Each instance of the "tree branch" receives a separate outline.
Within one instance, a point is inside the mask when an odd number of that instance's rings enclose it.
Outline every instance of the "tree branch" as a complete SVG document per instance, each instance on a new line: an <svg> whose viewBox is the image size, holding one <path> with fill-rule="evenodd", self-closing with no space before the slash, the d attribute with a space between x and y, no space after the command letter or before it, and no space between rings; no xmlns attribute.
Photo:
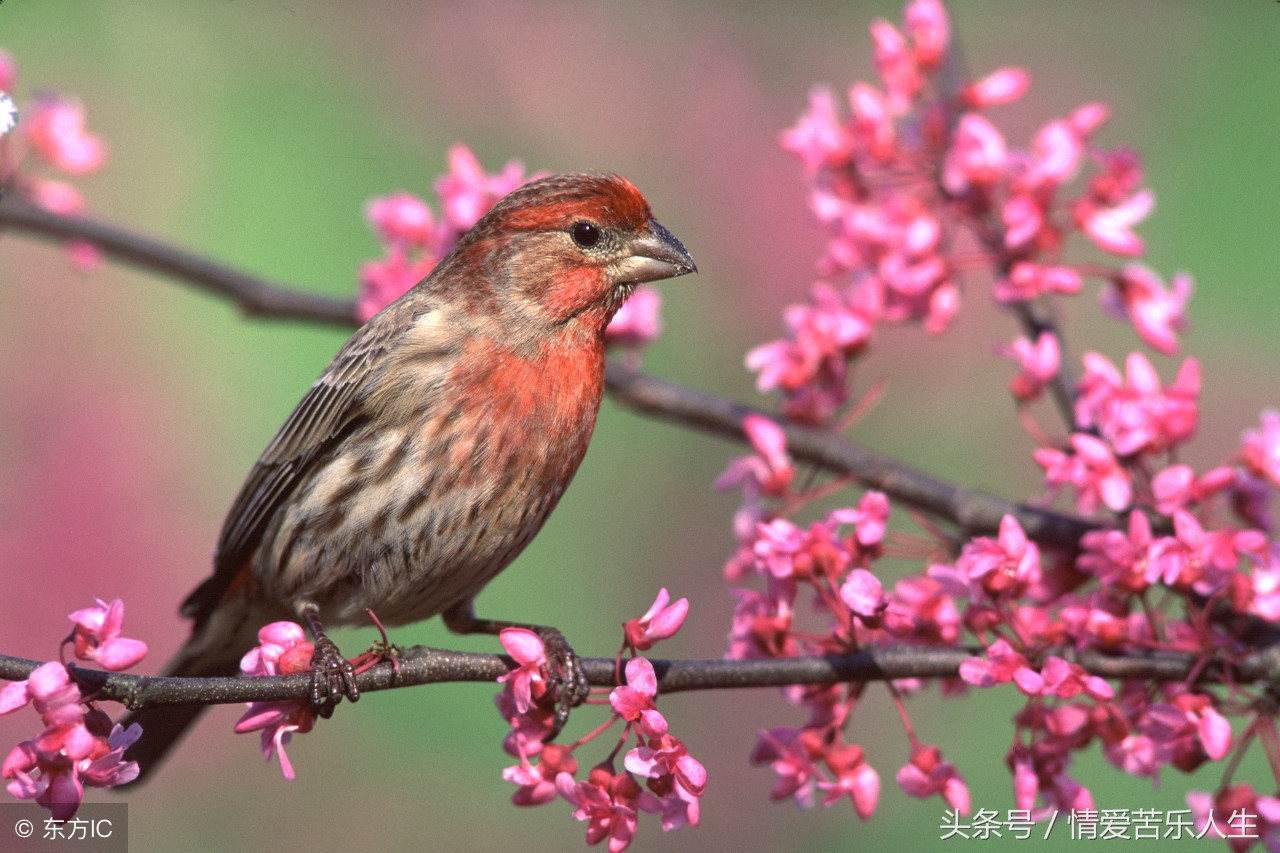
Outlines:
<svg viewBox="0 0 1280 853"><path fill-rule="evenodd" d="M0 232L6 228L56 240L86 240L114 259L148 271L173 278L232 301L247 315L281 319L294 319L340 325L354 325L354 303L350 300L305 293L299 290L272 283L195 254L171 246L158 240L86 217L55 214L8 194L0 199Z"/></svg>
<svg viewBox="0 0 1280 853"><path fill-rule="evenodd" d="M891 497L953 523L969 536L997 531L1002 517L1007 514L1017 518L1028 537L1044 545L1068 549L1077 548L1081 536L1099 526L1074 516L1012 502L980 491L967 489L927 474L835 434L779 422L787 437L787 449L792 456L835 473L850 475L864 485L884 492ZM616 362L608 364L606 384L616 399L640 413L745 441L742 420L749 414L769 415L744 405L641 373Z"/></svg>
<svg viewBox="0 0 1280 853"><path fill-rule="evenodd" d="M960 663L984 651L978 648L947 648L895 645L873 648L852 655L751 660L653 660L660 693L706 690L893 680L904 678L958 678ZM72 671L82 685L97 692L96 698L121 702L132 710L163 705L218 704L307 699L310 694L311 674L255 677L175 678L107 672L75 666ZM1271 647L1246 655L1234 664L1218 660L1197 670L1202 657L1184 653L1152 653L1110 656L1092 651L1077 654L1069 648L1045 652L1074 660L1094 675L1121 680L1181 681L1195 672L1198 684L1220 683L1226 674L1239 683L1280 684L1280 649ZM357 676L360 693L445 682L494 682L515 665L508 656L452 651L418 646L399 651L397 667L386 661ZM597 687L615 687L615 661L610 658L590 658L582 660L589 683ZM0 655L0 679L23 680L42 662Z"/></svg>

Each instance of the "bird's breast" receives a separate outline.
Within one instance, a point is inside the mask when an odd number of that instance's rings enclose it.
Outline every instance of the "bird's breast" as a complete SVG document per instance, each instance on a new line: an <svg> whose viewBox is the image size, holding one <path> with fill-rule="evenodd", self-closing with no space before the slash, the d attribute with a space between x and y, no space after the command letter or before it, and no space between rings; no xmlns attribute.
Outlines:
<svg viewBox="0 0 1280 853"><path fill-rule="evenodd" d="M349 439L285 521L276 553L287 563L277 579L289 582L291 598L318 601L336 623L358 618L368 606L388 625L421 620L475 594L518 555L542 526L572 478L586 451L603 393L603 356L597 349L559 349L526 353L494 347L461 353L430 399L394 424L369 423ZM324 563L335 560L345 564L341 573L326 572ZM324 589L324 578L346 577L342 584ZM326 484L342 482L348 485L340 495Z"/></svg>

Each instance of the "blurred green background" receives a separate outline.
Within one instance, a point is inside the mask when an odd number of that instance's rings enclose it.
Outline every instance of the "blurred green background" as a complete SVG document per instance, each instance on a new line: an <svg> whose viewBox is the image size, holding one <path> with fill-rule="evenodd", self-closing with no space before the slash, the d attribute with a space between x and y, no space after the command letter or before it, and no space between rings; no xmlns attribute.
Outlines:
<svg viewBox="0 0 1280 853"><path fill-rule="evenodd" d="M112 153L106 169L82 182L92 213L299 288L350 295L359 263L379 250L360 213L368 198L402 188L427 196L452 141L467 141L491 171L518 157L532 170L608 169L629 175L698 260L700 275L663 284L665 334L645 357L653 373L766 406L740 362L745 349L779 334L781 307L803 297L823 239L807 218L798 167L775 147L818 81L838 89L871 76L867 25L876 15L899 21L899 2L746 2L470 3L166 2L0 2L0 44L19 62L18 103L44 88L80 97ZM109 265L86 275L72 270L58 248L7 233L0 245L0 649L32 658L53 656L68 613L97 596L127 600L127 633L149 641L156 670L185 635L175 605L205 574L222 515L252 461L346 335L301 324L245 320L230 306L176 284ZM952 19L973 73L1015 63L1030 70L1034 86L1022 103L993 112L1012 144L1024 144L1039 123L1096 99L1115 109L1102 143L1131 143L1144 154L1157 211L1140 229L1162 276L1186 268L1198 281L1185 353L1200 357L1205 377L1202 431L1185 460L1202 467L1223 459L1262 407L1280 405L1280 308L1274 235L1280 222L1280 7L1273 3L964 1ZM215 709L150 787L129 795L132 849L579 849L585 832L564 803L520 811L510 806L492 687L462 684L371 695L292 745L296 782L261 762L255 738L231 736L239 708ZM732 496L712 493L709 483L739 447L635 416L607 401L591 450L575 483L537 542L478 601L481 614L559 625L584 654L612 654L620 620L643 613L660 585L692 599L692 621L665 656L719 657L732 605L718 574L731 545ZM909 800L892 781L909 753L884 692L873 689L850 727L883 779L880 810L864 824L846 803L808 813L766 800L775 777L745 760L758 729L803 719L771 690L669 697L660 707L711 775L700 828L667 835L646 815L634 849L833 850L938 847L942 802ZM951 333L928 341L915 329L886 330L858 371L861 385L887 378L888 396L855 430L860 441L950 477L1014 497L1036 491L1039 476L1003 388L1012 368L989 355L1015 328L976 284ZM976 809L1013 807L1004 757L1016 700L1011 689L944 703L930 690L911 704L917 732L962 769ZM1102 807L1180 809L1187 786L1213 787L1217 776L1165 774L1160 787L1115 772L1093 752L1074 769ZM1092 292L1065 311L1071 354L1097 346L1119 363L1136 344L1131 332L1097 313ZM395 641L495 650L492 639L454 639L436 622L395 631ZM0 719L0 749L33 734L30 713ZM569 735L583 734L603 717L578 711ZM338 636L350 651L373 638L363 629ZM1240 775L1273 790L1257 760ZM604 757L605 741L582 752L586 763ZM1180 360L1153 359L1168 380Z"/></svg>

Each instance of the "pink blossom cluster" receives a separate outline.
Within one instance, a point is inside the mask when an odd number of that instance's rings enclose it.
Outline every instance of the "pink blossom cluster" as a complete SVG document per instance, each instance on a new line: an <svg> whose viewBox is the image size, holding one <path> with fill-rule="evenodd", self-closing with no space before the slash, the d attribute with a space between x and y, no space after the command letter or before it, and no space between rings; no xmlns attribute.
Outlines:
<svg viewBox="0 0 1280 853"><path fill-rule="evenodd" d="M1280 483L1280 413L1269 410L1218 465L1200 471L1178 460L1198 427L1201 380L1198 360L1186 357L1169 383L1139 351L1128 354L1122 369L1100 352L1085 352L1079 379L1068 379L1054 303L1101 281L1101 309L1131 322L1141 342L1166 356L1177 351L1192 281L1179 273L1168 287L1139 261L1145 246L1133 229L1154 207L1136 151L1096 144L1108 107L1090 103L1039 128L1025 149L1012 148L987 112L1024 94L1028 74L1009 67L957 85L947 17L939 0L909 0L901 28L880 20L871 25L879 86L859 82L849 90L847 118L830 90L814 90L808 110L780 141L801 163L812 212L829 237L809 299L783 313L788 334L747 353L761 390L782 393L779 422L753 414L741 424L753 454L731 462L716 486L742 490L733 528L738 545L724 568L736 603L725 656L737 659L847 653L885 644L981 646L943 693L1010 683L1026 697L1007 756L1018 807L1039 815L1052 809L1093 808L1092 794L1069 775L1072 756L1096 743L1111 765L1154 780L1166 766L1188 773L1205 762L1225 762L1219 796L1235 801L1234 762L1254 739L1265 740L1273 774L1280 776L1270 705L1237 684L1226 693L1196 680L1161 685L1132 681L1114 685L1085 671L1074 654L1171 650L1229 662L1253 651L1249 637L1280 616L1280 544L1272 540L1268 508ZM992 295L1028 333L993 350L1018 365L1009 387L1017 412L1038 444L1032 458L1044 471L1048 505L1061 491L1091 528L1073 547L1035 542L1012 514L992 533L957 543L929 525L925 537L886 533L892 501L875 490L804 523L797 519L849 486L798 473L788 456L782 422L832 427L848 421L852 360L870 347L878 322L919 321L928 333L942 333L959 309L962 275L992 281ZM751 757L778 774L772 797L831 804L848 795L862 818L875 811L880 779L859 745L846 741L849 719L867 684L786 690L786 699L808 711L807 723L764 730ZM896 780L912 796L940 794L957 813L969 808L962 778L911 726L903 699L920 685L908 680L886 685L903 718L910 756ZM920 572L886 584L876 563L885 555L917 560L933 555ZM1029 405L1051 391L1066 429L1057 434L1035 422ZM1075 262L1067 254L1073 234L1120 263ZM1231 714L1241 716L1245 734L1233 734ZM1264 815L1275 798L1256 799Z"/></svg>
<svg viewBox="0 0 1280 853"><path fill-rule="evenodd" d="M511 191L540 175L525 176L523 164L512 160L497 174L487 174L472 151L465 144L457 143L450 147L448 154L449 171L437 179L435 187L440 200L441 215L438 220L428 204L413 194L403 191L371 199L366 206L365 214L384 246L385 254L381 259L364 263L360 273L360 289L357 299L357 318L363 323L425 277L494 203Z"/></svg>
<svg viewBox="0 0 1280 853"><path fill-rule="evenodd" d="M276 700L248 703L248 709L233 728L236 733L261 732L261 749L268 762L278 752L282 773L286 779L294 779L294 771L285 750L294 733L305 734L313 728L316 720L316 711L308 700ZM250 650L241 660L241 671L248 676L272 676L311 672L314 644L306 640L303 628L294 622L281 621L266 625L258 631L259 645Z"/></svg>
<svg viewBox="0 0 1280 853"><path fill-rule="evenodd" d="M1233 486L1236 478L1230 466L1220 466L1197 477L1187 466L1171 464L1172 452L1194 436L1198 421L1198 398L1201 382L1198 362L1193 358L1185 359L1172 386L1164 388L1155 369L1145 356L1136 352L1129 354L1124 377L1112 362L1097 352L1084 354L1084 373L1075 390L1074 423L1066 448L1049 445L1035 450L1034 459L1045 471L1045 479L1052 492L1067 484L1073 488L1077 510L1092 515L1101 505L1114 512L1121 512L1136 502L1154 504L1158 511L1167 514L1186 504L1202 501Z"/></svg>
<svg viewBox="0 0 1280 853"><path fill-rule="evenodd" d="M993 271L992 297L1011 306L1046 295L1075 295L1089 277L1104 282L1103 302L1114 313L1131 321L1143 341L1165 354L1175 350L1192 284L1180 273L1169 290L1151 270L1133 262L1118 266L1065 263L1062 250L1075 232L1106 253L1127 259L1143 254L1143 242L1132 230L1151 210L1155 197L1142 185L1142 163L1132 149L1100 149L1092 139L1110 115L1104 104L1088 104L1039 128L1026 149L1013 148L986 114L990 108L1019 99L1029 87L1029 76L1019 68L1002 68L956 89L946 88L951 66L948 19L940 0L911 0L901 30L884 20L873 23L874 60L881 86L858 82L848 92L848 117L844 117L832 90L814 89L807 112L780 137L781 146L800 161L808 187L810 210L830 236L808 302L786 309L787 336L754 349L746 357L761 390L781 390L790 419L823 425L849 400L849 364L869 347L879 322L919 321L930 334L944 331L961 308L961 278L974 269ZM1057 370L1058 352L1051 332L1032 341L1023 337L1004 350L1023 367L1022 393L1029 395Z"/></svg>
<svg viewBox="0 0 1280 853"><path fill-rule="evenodd" d="M85 209L85 200L79 189L59 177L47 177L39 172L42 167L62 176L77 177L93 173L102 167L109 154L103 139L87 131L84 105L80 101L49 93L38 95L20 111L13 96L18 73L16 62L9 53L0 48L0 187L24 197L40 207L58 214L79 214ZM100 254L93 245L83 241L72 241L68 247L70 260L79 268L90 268L100 260Z"/></svg>
<svg viewBox="0 0 1280 853"><path fill-rule="evenodd" d="M125 750L141 736L141 728L135 723L126 730L116 724L85 695L64 661L50 661L35 669L26 680L8 683L0 692L0 714L12 713L30 704L41 718L44 728L36 737L11 749L0 768L0 778L7 780L7 790L13 797L33 800L50 811L55 820L67 820L73 817L83 799L84 786L111 787L129 782L138 776L138 763L122 759ZM145 643L121 636L125 605L118 599L108 604L98 599L94 606L69 615L76 627L63 644L72 646L75 659L91 661L112 672L127 669L141 660L147 652Z"/></svg>
<svg viewBox="0 0 1280 853"><path fill-rule="evenodd" d="M664 831L700 823L700 799L706 787L706 771L677 736L671 734L667 720L655 706L658 684L652 664L643 657L631 657L625 667L625 679L609 693L610 720L569 746L544 742L553 729L554 705L548 682L548 661L542 639L532 631L513 627L500 633L501 641L518 666L500 679L505 686L495 699L501 715L513 726L502 746L520 762L505 769L502 776L518 786L512 801L519 806L543 805L560 798L575 807L574 818L587 822L587 842L593 845L607 839L611 853L619 853L630 845L636 833L640 811L659 815ZM676 633L688 612L687 598L672 602L665 587L645 614L624 624L624 649L644 650ZM621 720L624 732L607 758L590 769L584 779L577 779L579 766L573 752ZM613 760L633 735L637 744L625 753L622 770L617 769Z"/></svg>
<svg viewBox="0 0 1280 853"><path fill-rule="evenodd" d="M526 182L545 176L542 172L526 175L520 161L510 160L499 173L487 174L473 152L462 142L451 146L448 153L449 171L435 181L441 212L439 219L428 204L411 193L402 191L375 198L366 205L365 214L384 247L384 256L361 266L356 318L363 323L427 276L460 239L497 201ZM660 294L652 288L639 286L619 311L607 331L607 343L621 345L634 353L659 335Z"/></svg>
<svg viewBox="0 0 1280 853"><path fill-rule="evenodd" d="M785 452L785 436L777 424L761 416L748 416L743 426L755 454L732 461L717 483L722 488L741 487L744 498L737 520L739 547L724 569L727 580L736 584L754 575L764 580L765 590L737 586L731 591L737 600L725 656L733 660L848 653L889 641L953 646L961 635L960 613L941 582L929 577L906 578L888 591L871 568L884 551L891 504L883 493L867 490L855 506L834 509L805 527L770 509L771 504L794 508L823 496L821 488L809 493L794 492L795 468ZM818 799L826 806L848 799L859 816L867 819L877 807L881 776L868 762L862 747L845 739L847 724L867 684L788 688L784 693L789 702L807 709L809 718L803 726L781 726L762 731L750 757L754 763L770 766L778 776L771 798L790 799L807 808ZM895 777L902 790L916 797L941 795L952 809L969 811L968 789L955 766L943 760L938 747L919 742L910 729L911 755ZM917 685L902 682L889 686L896 700ZM819 621L814 623L800 602L812 598Z"/></svg>

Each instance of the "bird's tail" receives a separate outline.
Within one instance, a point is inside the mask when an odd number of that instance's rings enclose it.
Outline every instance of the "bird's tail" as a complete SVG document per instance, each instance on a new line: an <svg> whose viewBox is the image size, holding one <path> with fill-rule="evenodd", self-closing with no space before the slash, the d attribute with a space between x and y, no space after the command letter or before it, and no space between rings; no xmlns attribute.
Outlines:
<svg viewBox="0 0 1280 853"><path fill-rule="evenodd" d="M191 636L161 674L166 677L213 677L238 675L241 657L255 645L257 629L271 619L256 617L254 609L239 602L224 602L206 621L196 624ZM135 722L142 727L141 738L126 751L124 759L137 761L140 769L138 778L119 789L144 783L209 706L201 704L148 707L131 712L118 722L126 728Z"/></svg>

